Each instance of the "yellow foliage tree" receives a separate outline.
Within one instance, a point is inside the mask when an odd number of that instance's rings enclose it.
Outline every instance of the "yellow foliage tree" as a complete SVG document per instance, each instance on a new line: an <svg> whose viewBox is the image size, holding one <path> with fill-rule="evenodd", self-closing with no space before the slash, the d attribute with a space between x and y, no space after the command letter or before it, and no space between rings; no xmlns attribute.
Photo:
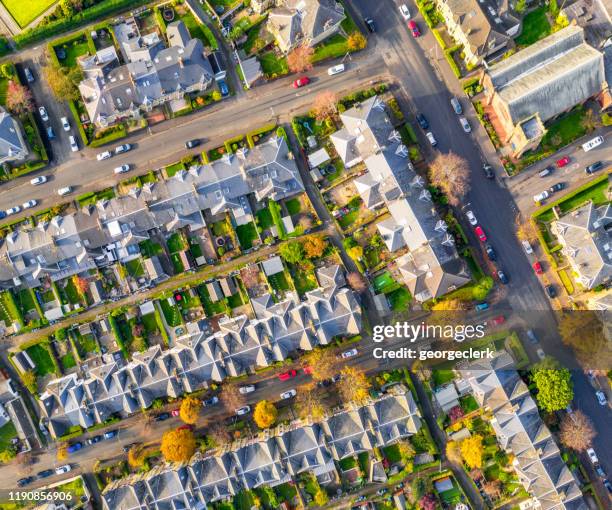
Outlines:
<svg viewBox="0 0 612 510"><path fill-rule="evenodd" d="M361 402L367 399L369 395L370 383L365 373L361 370L355 367L347 366L341 372L342 377L337 385L342 399L346 402L354 401L355 402Z"/></svg>
<svg viewBox="0 0 612 510"><path fill-rule="evenodd" d="M483 436L476 434L463 440L460 445L461 456L466 464L472 469L482 467L483 449Z"/></svg>
<svg viewBox="0 0 612 510"><path fill-rule="evenodd" d="M196 424L200 411L202 407L200 400L194 397L187 397L181 402L180 413L180 417L185 423L190 424Z"/></svg>
<svg viewBox="0 0 612 510"><path fill-rule="evenodd" d="M278 412L273 403L266 400L262 400L257 404L255 408L253 417L256 424L262 429L267 428L273 425L277 418Z"/></svg>
<svg viewBox="0 0 612 510"><path fill-rule="evenodd" d="M195 437L192 431L186 428L181 430L180 428L165 432L162 437L161 450L165 460L169 462L187 462L194 454L196 447Z"/></svg>
<svg viewBox="0 0 612 510"><path fill-rule="evenodd" d="M355 51L360 50L365 48L367 43L366 38L359 31L355 31L348 36L347 42L347 46L351 51Z"/></svg>
<svg viewBox="0 0 612 510"><path fill-rule="evenodd" d="M63 443L58 447L57 454L57 460L61 461L65 460L68 456L67 446L69 446L65 443Z"/></svg>
<svg viewBox="0 0 612 510"><path fill-rule="evenodd" d="M301 358L303 367L309 367L313 379L317 381L321 381L328 379L337 374L338 370L338 360L331 350L323 348L317 348L308 352Z"/></svg>
<svg viewBox="0 0 612 510"><path fill-rule="evenodd" d="M143 466L145 458L143 454L143 449L141 445L136 445L129 449L128 454L127 460L129 465L134 468L138 468Z"/></svg>

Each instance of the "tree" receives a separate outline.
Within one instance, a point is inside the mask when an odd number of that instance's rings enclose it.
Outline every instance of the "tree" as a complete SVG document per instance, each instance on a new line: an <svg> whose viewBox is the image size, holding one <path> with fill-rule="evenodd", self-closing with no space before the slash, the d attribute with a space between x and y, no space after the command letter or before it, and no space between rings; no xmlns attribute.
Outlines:
<svg viewBox="0 0 612 510"><path fill-rule="evenodd" d="M306 237L303 243L303 247L306 257L310 259L317 258L322 256L327 246L326 240L320 235L313 235Z"/></svg>
<svg viewBox="0 0 612 510"><path fill-rule="evenodd" d="M417 476L412 482L411 489L413 500L417 501L421 499L430 489L431 484L430 479L421 476Z"/></svg>
<svg viewBox="0 0 612 510"><path fill-rule="evenodd" d="M590 420L582 411L575 411L573 415L567 414L562 419L559 432L561 441L565 446L580 452L584 451L589 448L596 433Z"/></svg>
<svg viewBox="0 0 612 510"><path fill-rule="evenodd" d="M208 430L207 434L209 438L213 441L216 446L222 446L228 444L231 440L231 435L227 427L221 423L215 421Z"/></svg>
<svg viewBox="0 0 612 510"><path fill-rule="evenodd" d="M319 488L316 492L314 497L313 500L316 506L320 507L324 506L329 502L329 498L326 491L319 487Z"/></svg>
<svg viewBox="0 0 612 510"><path fill-rule="evenodd" d="M461 464L462 458L460 447L460 443L453 440L449 440L446 445L446 455L449 461L457 464Z"/></svg>
<svg viewBox="0 0 612 510"><path fill-rule="evenodd" d="M300 419L305 420L311 418L314 422L322 420L325 415L327 408L322 399L322 390L314 383L310 383L301 387L299 392L297 393L295 405Z"/></svg>
<svg viewBox="0 0 612 510"><path fill-rule="evenodd" d="M365 48L367 44L366 38L359 31L355 31L348 36L347 42L347 46L350 51L356 51L361 50Z"/></svg>
<svg viewBox="0 0 612 510"><path fill-rule="evenodd" d="M331 91L325 91L320 93L314 98L312 112L318 122L322 122L323 121L337 112L337 97L335 93Z"/></svg>
<svg viewBox="0 0 612 510"><path fill-rule="evenodd" d="M134 445L129 449L127 458L129 466L133 468L139 468L144 465L145 457L143 454L144 452L142 445Z"/></svg>
<svg viewBox="0 0 612 510"><path fill-rule="evenodd" d="M456 422L456 421L461 419L464 415L462 408L458 405L451 408L448 413L448 416L452 423Z"/></svg>
<svg viewBox="0 0 612 510"><path fill-rule="evenodd" d="M355 245L348 249L347 252L348 256L352 258L352 259L356 261L360 260L363 256L363 247L359 245Z"/></svg>
<svg viewBox="0 0 612 510"><path fill-rule="evenodd" d="M461 455L464 461L471 469L476 468L482 468L483 452L483 438L480 434L475 434L463 440L460 445L460 449Z"/></svg>
<svg viewBox="0 0 612 510"><path fill-rule="evenodd" d="M398 448L401 458L406 462L414 458L416 451L410 442L406 441L402 441L398 443Z"/></svg>
<svg viewBox="0 0 612 510"><path fill-rule="evenodd" d="M57 453L57 459L58 461L62 461L68 458L68 449L67 451L68 446L67 443L62 443L58 446Z"/></svg>
<svg viewBox="0 0 612 510"><path fill-rule="evenodd" d="M301 361L303 367L310 367L312 378L316 381L322 381L331 378L339 372L338 360L333 352L327 348L318 347L306 353L302 356Z"/></svg>
<svg viewBox="0 0 612 510"><path fill-rule="evenodd" d="M279 249L279 253L282 258L287 262L296 264L304 260L305 254L304 248L301 242L297 241L290 241L282 244Z"/></svg>
<svg viewBox="0 0 612 510"><path fill-rule="evenodd" d="M75 287L78 293L82 296L84 296L89 286L87 280L86 280L78 275L74 275L72 279L73 280L73 284Z"/></svg>
<svg viewBox="0 0 612 510"><path fill-rule="evenodd" d="M312 60L314 53L314 49L305 45L301 45L292 50L287 56L287 64L290 71L294 73L300 73L308 70L312 68Z"/></svg>
<svg viewBox="0 0 612 510"><path fill-rule="evenodd" d="M526 8L526 0L518 0L515 7L516 12L520 14L524 12Z"/></svg>
<svg viewBox="0 0 612 510"><path fill-rule="evenodd" d="M216 90L212 92L211 96L213 100L214 101L220 101L222 98L222 94L217 90Z"/></svg>
<svg viewBox="0 0 612 510"><path fill-rule="evenodd" d="M537 390L536 400L541 408L548 412L552 412L563 409L569 405L573 398L573 386L569 370L560 366L557 361L551 358L545 358L532 369L531 377L536 386Z"/></svg>
<svg viewBox="0 0 612 510"><path fill-rule="evenodd" d="M369 395L370 383L364 371L358 368L351 366L346 366L341 372L342 376L337 386L340 394L343 401L348 402L362 402L367 399Z"/></svg>
<svg viewBox="0 0 612 510"><path fill-rule="evenodd" d="M35 372L31 370L28 370L21 375L22 381L28 390L32 393L36 393L37 387L37 378Z"/></svg>
<svg viewBox="0 0 612 510"><path fill-rule="evenodd" d="M367 283L364 277L358 272L352 272L347 275L347 281L352 290L358 293L364 293L367 289Z"/></svg>
<svg viewBox="0 0 612 510"><path fill-rule="evenodd" d="M237 409L245 405L245 399L243 395L239 392L238 386L234 384L229 383L223 385L220 395L220 399L223 404L228 412L233 413Z"/></svg>
<svg viewBox="0 0 612 510"><path fill-rule="evenodd" d="M253 418L258 427L262 429L268 428L272 426L275 422L279 413L273 403L266 400L262 400L256 404L254 412Z"/></svg>
<svg viewBox="0 0 612 510"><path fill-rule="evenodd" d="M193 432L187 428L179 428L167 431L162 435L161 449L164 459L168 462L176 462L183 463L188 461L194 455L196 448L196 442Z"/></svg>
<svg viewBox="0 0 612 510"><path fill-rule="evenodd" d="M573 349L579 361L586 363L592 362L593 359L597 359L601 366L610 366L611 360L608 342L605 336L603 328L603 324L599 315L593 311L582 311L564 311L560 317L558 329L562 342Z"/></svg>
<svg viewBox="0 0 612 510"><path fill-rule="evenodd" d="M502 482L498 479L490 481L484 481L482 485L485 493L494 501L500 498L502 494Z"/></svg>
<svg viewBox="0 0 612 510"><path fill-rule="evenodd" d="M31 91L28 88L13 80L9 80L6 92L6 108L12 113L16 115L20 115L24 113L33 111L34 107Z"/></svg>
<svg viewBox="0 0 612 510"><path fill-rule="evenodd" d="M423 510L435 510L438 506L436 498L432 493L424 495L422 498L420 498L418 503L420 508Z"/></svg>
<svg viewBox="0 0 612 510"><path fill-rule="evenodd" d="M434 324L439 325L456 324L459 319L461 321L464 315L460 312L467 309L466 303L456 298L454 299L445 299L433 305L431 309L433 313L429 317L428 322Z"/></svg>
<svg viewBox="0 0 612 510"><path fill-rule="evenodd" d="M196 424L202 405L200 400L194 397L185 397L181 403L180 412L179 412L181 420L188 424Z"/></svg>
<svg viewBox="0 0 612 510"><path fill-rule="evenodd" d="M83 75L79 67L68 69L54 65L48 65L44 67L45 77L53 93L58 100L63 101L67 100L71 101L79 99L80 95L77 84L82 81Z"/></svg>
<svg viewBox="0 0 612 510"><path fill-rule="evenodd" d="M530 220L523 221L520 215L517 215L515 219L516 231L517 238L521 241L525 240L530 241L536 238L537 236L535 231L533 225Z"/></svg>
<svg viewBox="0 0 612 510"><path fill-rule="evenodd" d="M469 182L470 178L469 167L466 160L452 152L445 154L438 154L430 166L429 173L431 184L437 187L447 196L449 201L452 205L457 206L465 197L469 191L470 187Z"/></svg>

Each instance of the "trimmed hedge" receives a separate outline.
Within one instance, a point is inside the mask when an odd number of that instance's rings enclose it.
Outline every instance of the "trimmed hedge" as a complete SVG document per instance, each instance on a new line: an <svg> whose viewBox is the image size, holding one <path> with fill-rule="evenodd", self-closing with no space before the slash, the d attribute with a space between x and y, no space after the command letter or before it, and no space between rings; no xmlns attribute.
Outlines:
<svg viewBox="0 0 612 510"><path fill-rule="evenodd" d="M85 131L80 118L76 104L74 101L69 101L69 107L71 112L73 116L83 143L86 145L89 145L89 139Z"/></svg>
<svg viewBox="0 0 612 510"><path fill-rule="evenodd" d="M122 352L126 359L130 358L129 357L129 353L126 346L123 338L117 324L114 316L111 313L108 317L110 325L116 340Z"/></svg>
<svg viewBox="0 0 612 510"><path fill-rule="evenodd" d="M110 133L99 138L95 138L90 142L89 146L93 148L99 147L112 142L126 137L127 135L127 131L125 125L121 124L111 129L113 130Z"/></svg>
<svg viewBox="0 0 612 510"><path fill-rule="evenodd" d="M239 135L224 141L224 146L226 150L227 154L231 154L235 152L232 148L232 145L244 141L244 135Z"/></svg>
<svg viewBox="0 0 612 510"><path fill-rule="evenodd" d="M170 343L170 339L163 322L159 308L157 302L155 302L154 307L154 314L157 326L164 341L165 345L169 347Z"/></svg>
<svg viewBox="0 0 612 510"><path fill-rule="evenodd" d="M282 240L287 240L287 235L281 216L281 208L277 201L269 200L268 205L272 218L277 228L278 232L278 237Z"/></svg>
<svg viewBox="0 0 612 510"><path fill-rule="evenodd" d="M255 136L259 136L263 134L271 131L276 128L276 124L272 123L264 126L256 130L250 132L246 135L248 147L253 148L255 144L253 138Z"/></svg>

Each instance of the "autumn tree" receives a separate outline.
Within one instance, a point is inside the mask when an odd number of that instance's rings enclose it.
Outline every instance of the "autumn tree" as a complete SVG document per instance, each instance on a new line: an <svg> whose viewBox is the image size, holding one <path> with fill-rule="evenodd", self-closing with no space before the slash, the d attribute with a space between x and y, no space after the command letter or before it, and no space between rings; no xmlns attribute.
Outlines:
<svg viewBox="0 0 612 510"><path fill-rule="evenodd" d="M245 405L245 397L241 394L237 385L232 383L228 383L223 385L219 397L221 401L225 407L227 411L233 413L237 409Z"/></svg>
<svg viewBox="0 0 612 510"><path fill-rule="evenodd" d="M167 431L162 435L161 449L164 459L168 462L176 462L183 463L188 461L194 455L196 448L196 442L193 432L187 428L179 428Z"/></svg>
<svg viewBox="0 0 612 510"><path fill-rule="evenodd" d="M303 367L310 367L312 378L316 381L322 381L330 378L337 374L339 370L338 360L333 352L327 348L319 347L307 352L302 356L301 361Z"/></svg>
<svg viewBox="0 0 612 510"><path fill-rule="evenodd" d="M341 378L337 385L341 397L344 402L348 402L352 401L357 402L362 402L368 398L369 394L369 390L371 385L364 371L356 367L348 366L341 371Z"/></svg>
<svg viewBox="0 0 612 510"><path fill-rule="evenodd" d="M294 73L300 73L308 70L312 68L312 60L314 53L314 49L306 45L301 45L292 50L287 56L287 64L290 71Z"/></svg>
<svg viewBox="0 0 612 510"><path fill-rule="evenodd" d="M596 433L590 420L582 411L576 411L572 414L566 414L562 419L559 432L561 441L566 447L571 448L579 452L584 451L589 448Z"/></svg>
<svg viewBox="0 0 612 510"><path fill-rule="evenodd" d="M366 39L361 32L355 31L348 36L347 41L347 46L350 51L356 51L364 49L366 47L367 43Z"/></svg>
<svg viewBox="0 0 612 510"><path fill-rule="evenodd" d="M319 421L323 419L327 410L327 407L322 398L322 390L314 383L310 383L301 387L296 396L295 406L299 417L303 420L310 418L314 421Z"/></svg>
<svg viewBox="0 0 612 510"><path fill-rule="evenodd" d="M352 290L358 293L362 293L366 291L368 287L367 281L365 279L359 272L350 272L347 276L347 281Z"/></svg>
<svg viewBox="0 0 612 510"><path fill-rule="evenodd" d="M145 459L144 450L142 445L134 445L129 449L127 459L129 466L133 468L139 468L143 466Z"/></svg>
<svg viewBox="0 0 612 510"><path fill-rule="evenodd" d="M335 93L331 91L325 91L320 93L314 98L312 112L317 121L323 121L337 112L337 97Z"/></svg>
<svg viewBox="0 0 612 510"><path fill-rule="evenodd" d="M487 481L485 480L482 485L484 492L494 501L500 498L502 494L502 482L498 479Z"/></svg>
<svg viewBox="0 0 612 510"><path fill-rule="evenodd" d="M58 461L62 461L68 458L68 444L66 443L62 443L58 446L57 453L57 459Z"/></svg>
<svg viewBox="0 0 612 510"><path fill-rule="evenodd" d="M462 458L460 446L460 442L455 441L451 440L446 443L446 455L449 461L457 464L461 464Z"/></svg>
<svg viewBox="0 0 612 510"><path fill-rule="evenodd" d="M219 101L222 99L222 95L220 91L216 90L212 92L211 96L213 101Z"/></svg>
<svg viewBox="0 0 612 510"><path fill-rule="evenodd" d="M480 434L475 434L463 440L460 444L460 449L461 455L464 461L471 469L476 468L481 468L483 459L483 438Z"/></svg>
<svg viewBox="0 0 612 510"><path fill-rule="evenodd" d="M314 496L313 500L316 506L321 507L325 506L329 501L329 496L328 496L326 491L320 487L319 487Z"/></svg>
<svg viewBox="0 0 612 510"><path fill-rule="evenodd" d="M532 381L535 383L537 390L536 400L541 408L548 412L552 412L563 409L569 405L573 398L573 384L571 379L571 375L568 369L561 367L557 361L551 358L546 358L532 368L531 375Z"/></svg>
<svg viewBox="0 0 612 510"><path fill-rule="evenodd" d="M78 275L74 275L72 279L73 284L77 291L81 296L85 296L87 290L89 286L87 280L83 278Z"/></svg>
<svg viewBox="0 0 612 510"><path fill-rule="evenodd" d="M266 400L262 400L256 404L254 412L253 418L258 427L262 429L268 428L272 426L275 422L279 413L273 403Z"/></svg>
<svg viewBox="0 0 612 510"><path fill-rule="evenodd" d="M420 509L425 510L436 510L438 507L438 503L436 498L434 494L429 493L420 498L418 503Z"/></svg>
<svg viewBox="0 0 612 510"><path fill-rule="evenodd" d="M599 315L593 311L584 311L564 311L559 318L558 329L562 342L573 349L579 361L584 364L592 363L592 360L597 359L600 366L611 366L612 360L609 345L604 333L604 326Z"/></svg>
<svg viewBox="0 0 612 510"><path fill-rule="evenodd" d="M194 397L185 397L181 403L180 410L179 412L181 420L188 424L195 424L199 416L200 411L202 407L202 404L200 400Z"/></svg>
<svg viewBox="0 0 612 510"><path fill-rule="evenodd" d="M228 429L224 424L218 422L214 422L209 428L207 432L207 436L213 441L216 446L222 446L229 443L231 440L231 435Z"/></svg>
<svg viewBox="0 0 612 510"><path fill-rule="evenodd" d="M296 264L301 262L304 260L305 254L304 248L301 242L297 241L289 241L282 244L279 249L279 253L282 258L287 262Z"/></svg>
<svg viewBox="0 0 612 510"><path fill-rule="evenodd" d="M31 370L28 370L21 374L21 378L24 385L32 394L36 393L37 387L37 378L35 372Z"/></svg>
<svg viewBox="0 0 612 510"><path fill-rule="evenodd" d="M439 325L455 324L458 320L462 320L464 316L461 312L467 310L467 304L459 299L454 298L452 299L445 299L440 301L433 305L431 309L432 313L428 319L428 323Z"/></svg>
<svg viewBox="0 0 612 510"><path fill-rule="evenodd" d="M79 100L80 94L77 85L84 78L80 67L66 68L55 65L48 65L44 67L45 77L55 97L61 101Z"/></svg>
<svg viewBox="0 0 612 510"><path fill-rule="evenodd" d="M326 240L320 235L312 235L305 238L303 242L303 247L305 255L309 259L321 257L323 254L327 246Z"/></svg>
<svg viewBox="0 0 612 510"><path fill-rule="evenodd" d="M414 458L416 451L410 442L406 441L402 441L398 443L398 450L401 457L406 462Z"/></svg>
<svg viewBox="0 0 612 510"><path fill-rule="evenodd" d="M34 105L31 92L28 88L13 80L9 80L6 92L6 108L12 113L16 115L20 115L24 113L33 111Z"/></svg>
<svg viewBox="0 0 612 510"><path fill-rule="evenodd" d="M451 152L446 154L442 153L438 154L430 166L429 173L431 184L437 187L445 194L452 205L457 206L466 196L470 188L470 178L469 167L467 161L455 153Z"/></svg>
<svg viewBox="0 0 612 510"><path fill-rule="evenodd" d="M363 256L363 247L359 245L355 245L346 250L349 257L356 261L360 260Z"/></svg>
<svg viewBox="0 0 612 510"><path fill-rule="evenodd" d="M521 241L525 240L530 241L537 237L534 227L530 219L526 221L523 220L520 214L515 217L516 232L517 238Z"/></svg>

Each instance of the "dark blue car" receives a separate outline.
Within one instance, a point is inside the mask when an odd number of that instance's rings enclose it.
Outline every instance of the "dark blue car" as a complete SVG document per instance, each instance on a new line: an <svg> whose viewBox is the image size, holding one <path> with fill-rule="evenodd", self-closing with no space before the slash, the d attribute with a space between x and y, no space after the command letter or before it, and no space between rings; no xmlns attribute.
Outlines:
<svg viewBox="0 0 612 510"><path fill-rule="evenodd" d="M221 80L218 83L220 91L222 96L225 97L229 95L229 89L225 81Z"/></svg>
<svg viewBox="0 0 612 510"><path fill-rule="evenodd" d="M73 453L79 451L81 448L82 450L83 445L81 442L77 442L68 446L67 451L69 453Z"/></svg>

